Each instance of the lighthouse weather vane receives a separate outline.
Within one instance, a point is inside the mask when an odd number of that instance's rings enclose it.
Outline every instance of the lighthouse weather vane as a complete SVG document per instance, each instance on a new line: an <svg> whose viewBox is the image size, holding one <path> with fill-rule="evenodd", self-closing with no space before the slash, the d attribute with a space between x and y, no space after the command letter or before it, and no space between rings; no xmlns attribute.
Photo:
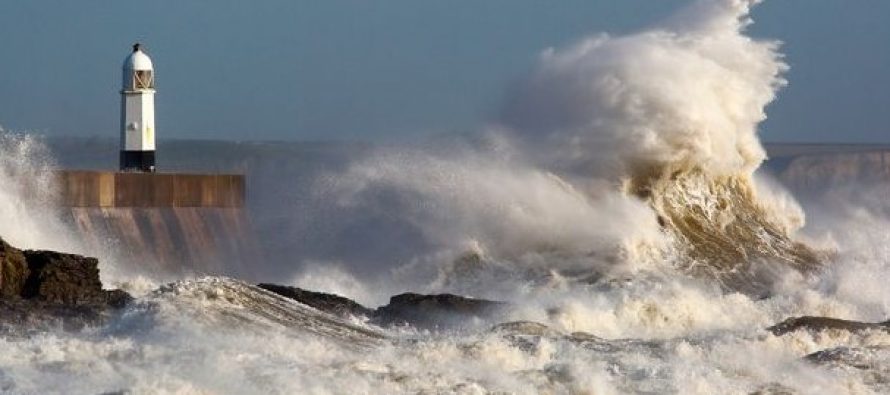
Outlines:
<svg viewBox="0 0 890 395"><path fill-rule="evenodd" d="M136 42L133 46L133 51L125 59L123 65L123 75L121 92L121 136L120 167L121 171L138 172L155 172L155 143L154 98L155 90L153 65L151 60L142 50L140 44Z"/></svg>

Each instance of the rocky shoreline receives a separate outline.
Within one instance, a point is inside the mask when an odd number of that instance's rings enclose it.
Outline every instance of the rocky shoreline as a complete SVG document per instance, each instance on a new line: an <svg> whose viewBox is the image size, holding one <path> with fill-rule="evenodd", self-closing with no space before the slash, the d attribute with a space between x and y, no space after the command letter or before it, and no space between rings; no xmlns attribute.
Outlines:
<svg viewBox="0 0 890 395"><path fill-rule="evenodd" d="M76 329L101 323L114 311L127 305L133 298L122 290L104 290L99 279L98 259L51 251L29 250L19 250L0 239L0 330L5 333L12 333L55 328Z"/></svg>
<svg viewBox="0 0 890 395"><path fill-rule="evenodd" d="M852 332L858 332L866 330L876 330L890 332L890 321L875 323L871 323L826 317L806 316L790 318L766 329L777 336L781 336L793 332L800 330L806 330L812 332L819 332L829 330L838 330Z"/></svg>
<svg viewBox="0 0 890 395"><path fill-rule="evenodd" d="M102 288L97 259L73 254L41 250L21 250L9 245L0 237L0 334L14 334L55 329L78 330L87 326L100 325L116 311L127 306L134 298L123 290L106 290ZM393 296L388 304L374 309L366 307L346 297L275 284L261 283L258 287L326 313L345 318L356 317L381 327L404 326L430 330L445 330L476 322L492 322L509 307L508 303L447 294L425 294L405 293ZM803 316L790 318L765 329L777 337L801 330L816 332L835 330L854 332L873 330L890 332L890 321L871 323L824 317Z"/></svg>
<svg viewBox="0 0 890 395"><path fill-rule="evenodd" d="M100 278L97 258L43 250L21 250L10 245L0 238L0 333L8 335L55 329L78 330L88 326L101 325L116 311L124 307L134 299L123 290L104 290ZM386 327L407 325L423 329L445 329L473 320L491 316L497 313L506 303L464 297L450 294L426 295L407 293L392 297L389 304L376 309L367 308L350 299L336 295L273 284L258 284L261 288L333 315L343 317L353 316L366 319L373 324Z"/></svg>
<svg viewBox="0 0 890 395"><path fill-rule="evenodd" d="M337 295L305 290L300 288L270 284L258 284L259 287L317 309L341 317L353 316L366 319L371 323L382 327L401 326L409 326L420 329L450 329L464 324L496 317L508 303L472 298L450 294L436 294L428 295L412 293L404 293L391 297L389 303L376 309L365 307L350 299Z"/></svg>

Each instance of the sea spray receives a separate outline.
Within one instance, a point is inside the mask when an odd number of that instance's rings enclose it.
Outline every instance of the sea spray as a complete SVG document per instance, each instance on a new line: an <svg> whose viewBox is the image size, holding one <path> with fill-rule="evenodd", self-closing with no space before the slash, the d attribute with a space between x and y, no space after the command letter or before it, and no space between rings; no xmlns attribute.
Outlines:
<svg viewBox="0 0 890 395"><path fill-rule="evenodd" d="M754 263L780 264L799 270L812 270L820 259L809 247L792 239L793 233L804 223L801 210L780 210L795 205L768 184L753 181L753 174L766 155L757 137L757 125L766 118L765 108L775 97L776 91L787 83L780 75L787 69L775 41L756 40L744 35L750 8L756 1L699 1L653 28L625 36L596 35L566 48L545 50L534 73L518 87L506 105L503 117L506 127L542 165L574 177L601 177L622 181L625 191L648 202L681 256L675 261L690 272L715 278L730 289L766 292L770 280L764 271L776 270L768 264L755 269Z"/></svg>
<svg viewBox="0 0 890 395"><path fill-rule="evenodd" d="M87 245L76 233L75 228L70 221L71 214L59 205L56 171L58 167L50 151L40 136L28 133L9 131L0 127L0 236L11 244L24 249L48 249L99 257L102 277L106 282L134 281L131 271L117 264L116 248L112 242L104 242L98 246Z"/></svg>
<svg viewBox="0 0 890 395"><path fill-rule="evenodd" d="M595 35L565 48L545 50L532 74L511 92L503 109L502 123L525 143L530 156L537 157L539 163L583 176L642 177L669 165L676 170L696 168L714 175L751 174L766 156L756 134L758 124L766 118L764 108L775 98L776 90L786 84L780 74L788 68L782 61L777 42L752 39L744 34L752 1L721 1L699 0L670 19L640 32L624 36Z"/></svg>
<svg viewBox="0 0 890 395"><path fill-rule="evenodd" d="M76 252L83 252L71 236L70 230L59 218L55 209L55 201L56 188L53 175L54 163L51 155L39 138L29 134L8 131L0 127L0 193L0 235L11 244L30 249L53 249Z"/></svg>
<svg viewBox="0 0 890 395"><path fill-rule="evenodd" d="M604 190L595 197L581 190L555 174L517 162L494 161L480 152L466 152L452 158L438 158L419 151L403 151L396 153L384 153L354 164L346 173L335 176L317 191L328 196L336 196L336 204L361 219L373 214L405 227L405 232L418 239L427 250L401 264L420 266L428 262L435 270L443 263L471 253L510 263L517 271L584 270L594 265L603 271L617 270L633 271L631 267L622 267L623 262L631 266L635 261L618 259L630 244L660 245L663 238L654 215L643 203L616 190ZM548 255L583 258L558 261L544 262L535 258ZM395 239L395 249L404 240Z"/></svg>
<svg viewBox="0 0 890 395"><path fill-rule="evenodd" d="M392 259L382 267L407 275L397 282L446 284L454 290L470 291L469 283L485 276L503 279L512 275L490 275L492 270L532 279L556 276L590 282L634 275L640 271L660 272L672 267L709 280L724 288L762 296L785 270L814 271L821 255L793 237L805 219L790 196L771 183L756 181L754 173L766 156L757 136L757 125L766 118L765 109L785 82L781 74L786 70L777 41L752 39L744 34L752 1L700 1L649 28L626 36L596 35L564 48L545 49L531 74L510 91L500 118L469 146L458 149L389 149L354 163L347 171L330 175L314 189L323 205L332 203L348 215L332 232L348 235L359 229L375 228L374 246L388 246ZM442 281L443 270L458 279ZM490 285L477 284L479 290L490 291ZM466 254L485 259L465 260Z"/></svg>

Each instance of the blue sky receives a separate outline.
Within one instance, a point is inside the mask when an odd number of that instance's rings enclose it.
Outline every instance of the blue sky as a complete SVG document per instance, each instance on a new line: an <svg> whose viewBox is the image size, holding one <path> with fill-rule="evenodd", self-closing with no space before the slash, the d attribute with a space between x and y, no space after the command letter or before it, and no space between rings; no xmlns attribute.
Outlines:
<svg viewBox="0 0 890 395"><path fill-rule="evenodd" d="M310 0L244 0L72 1L3 1L0 15L0 126L55 135L118 135L120 65L135 40L143 43L155 62L158 83L157 110L158 135L162 138L217 138L239 140L312 140L327 139L381 141L421 138L431 134L469 131L496 113L507 86L528 71L542 48L565 45L594 32L624 33L644 28L687 2L680 0L556 0ZM768 109L769 119L761 128L764 141L890 142L890 24L890 0L768 0L755 9L751 35L781 39L792 70L787 76L791 84Z"/></svg>

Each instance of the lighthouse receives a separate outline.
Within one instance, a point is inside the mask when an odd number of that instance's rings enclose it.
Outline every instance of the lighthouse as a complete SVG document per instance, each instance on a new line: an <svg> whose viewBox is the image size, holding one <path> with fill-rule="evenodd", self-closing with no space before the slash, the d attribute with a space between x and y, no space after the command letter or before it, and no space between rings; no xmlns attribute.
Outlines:
<svg viewBox="0 0 890 395"><path fill-rule="evenodd" d="M138 262L142 271L152 266L159 273L201 272L211 274L250 275L249 269L240 262L251 262L259 253L248 225L250 221L245 209L246 183L244 174L156 172L154 107L155 79L152 61L137 43L122 63L122 74L120 120L120 171L56 169L54 197L62 215L84 246L100 246L110 242L119 247L121 258L129 262Z"/></svg>
<svg viewBox="0 0 890 395"><path fill-rule="evenodd" d="M126 172L155 172L155 134L154 103L155 85L153 65L149 56L145 54L138 43L133 45L133 51L124 59L121 95L121 133L120 170Z"/></svg>

